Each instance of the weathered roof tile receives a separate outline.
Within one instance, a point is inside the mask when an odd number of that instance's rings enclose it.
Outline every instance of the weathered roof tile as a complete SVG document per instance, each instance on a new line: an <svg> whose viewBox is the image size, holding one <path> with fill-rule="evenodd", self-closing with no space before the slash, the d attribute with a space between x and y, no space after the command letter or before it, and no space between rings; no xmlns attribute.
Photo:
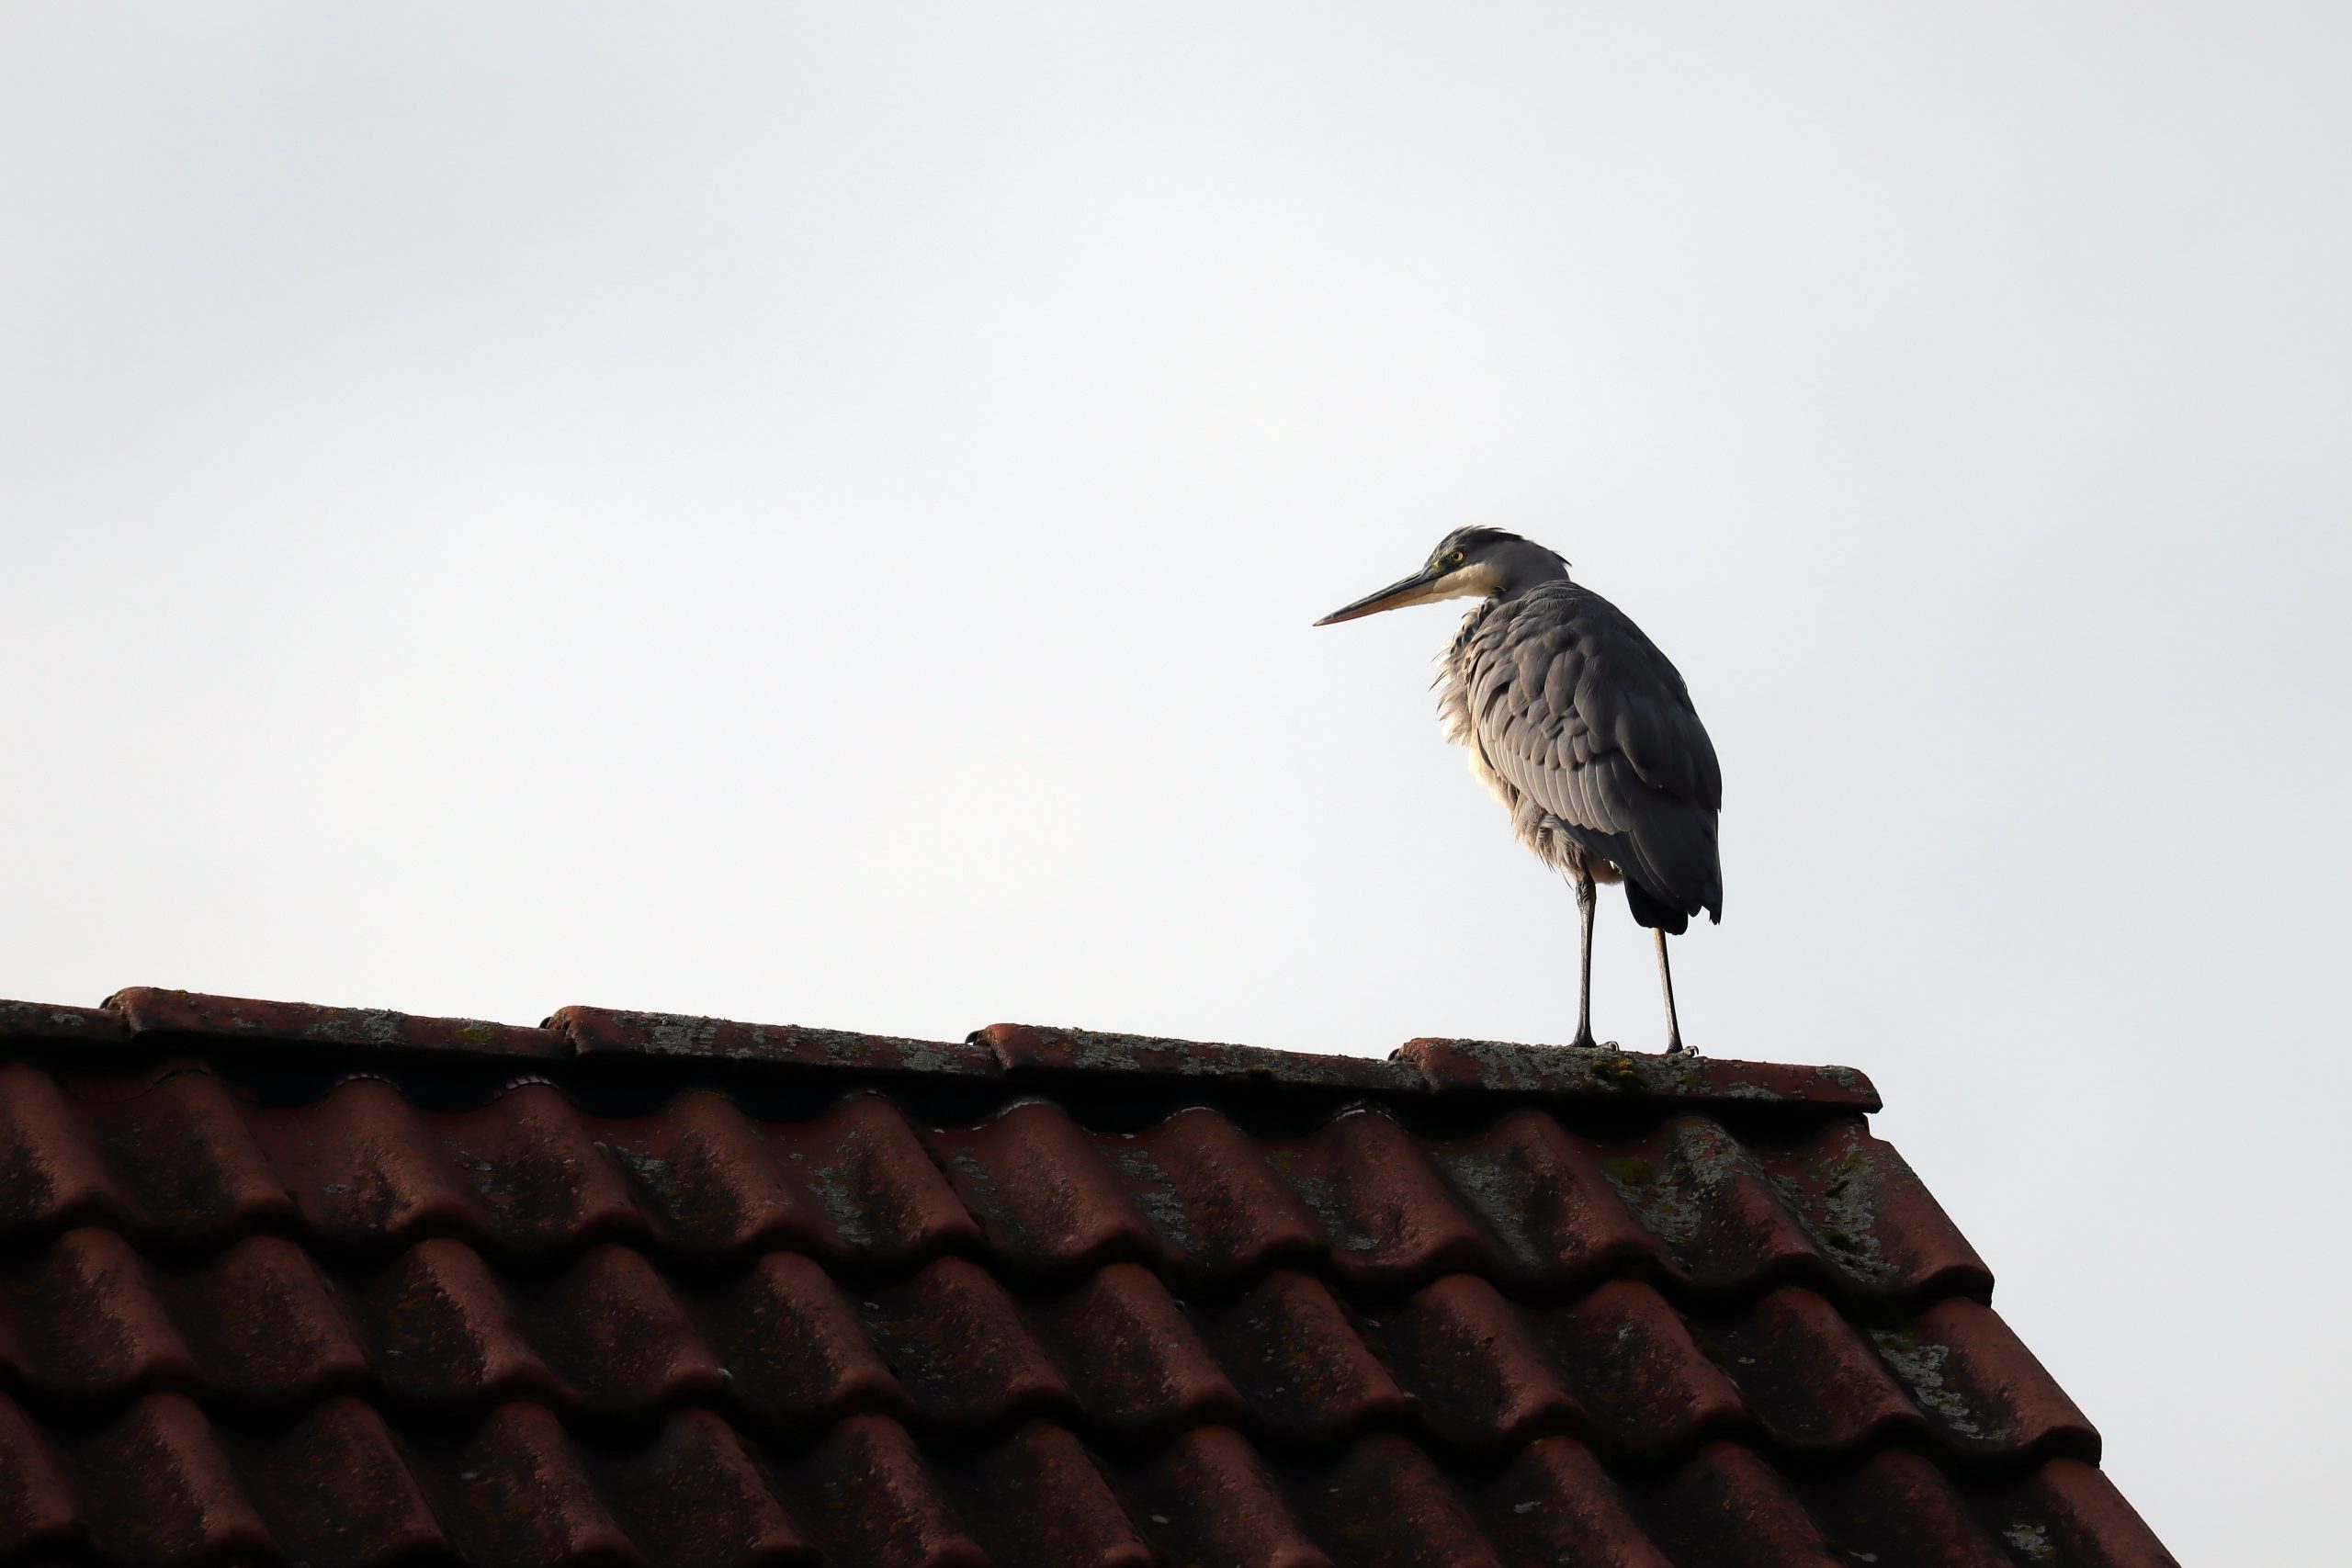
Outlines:
<svg viewBox="0 0 2352 1568"><path fill-rule="evenodd" d="M1324 1089L1353 1092L1419 1092L1426 1085L1413 1063L1356 1056L1304 1054L1255 1047L1018 1024L993 1024L975 1033L972 1043L988 1048L1009 1074L1116 1075L1125 1077L1217 1082L1252 1091L1280 1087Z"/></svg>
<svg viewBox="0 0 2352 1568"><path fill-rule="evenodd" d="M565 1043L553 1032L472 1020L421 1017L381 1010L343 1008L220 997L152 987L128 987L107 1000L132 1042L226 1035L242 1044L554 1058L567 1054Z"/></svg>
<svg viewBox="0 0 2352 1568"><path fill-rule="evenodd" d="M939 1463L958 1511L992 1563L1069 1564L1071 1568L1154 1568L1151 1553L1091 1456L1066 1427L1046 1420L1032 1420L1016 1427L1003 1443Z"/></svg>
<svg viewBox="0 0 2352 1568"><path fill-rule="evenodd" d="M1728 1568L1850 1568L1851 1560L1786 1482L1756 1450L1725 1439L1709 1444L1688 1462L1661 1478L1638 1487L1640 1511L1653 1536L1676 1563L1703 1563Z"/></svg>
<svg viewBox="0 0 2352 1568"><path fill-rule="evenodd" d="M288 1429L268 1432L244 1443L242 1456L249 1490L265 1511L283 1555L322 1568L379 1568L448 1553L453 1548L403 1450L378 1408L359 1397L338 1394L319 1404Z"/></svg>
<svg viewBox="0 0 2352 1568"><path fill-rule="evenodd" d="M547 1029L568 1043L573 1054L583 1059L653 1057L679 1057L694 1063L739 1062L921 1075L993 1077L1003 1070L997 1057L984 1046L967 1042L933 1042L803 1026L752 1024L699 1016L618 1010L576 1006L560 1009L547 1021Z"/></svg>
<svg viewBox="0 0 2352 1568"><path fill-rule="evenodd" d="M1805 1287L1791 1286L1774 1291L1740 1311L1705 1314L1694 1321L1693 1331L1702 1350L1720 1367L1778 1442L1800 1451L1849 1452L1926 1430L1920 1409L1863 1332L1846 1319L1827 1298Z"/></svg>
<svg viewBox="0 0 2352 1568"><path fill-rule="evenodd" d="M63 1044L78 1048L98 1048L125 1040L126 1033L121 1015L119 1010L0 1000L0 1041L15 1045Z"/></svg>
<svg viewBox="0 0 2352 1568"><path fill-rule="evenodd" d="M933 1130L926 1145L967 1208L979 1221L989 1248L1010 1268L1034 1275L1094 1268L1106 1261L1148 1256L1154 1247L1148 1227L1092 1140L1059 1106L1021 1100L972 1126Z"/></svg>
<svg viewBox="0 0 2352 1568"><path fill-rule="evenodd" d="M989 1568L987 1554L976 1541L946 1490L944 1478L929 1461L904 1427L880 1416L854 1416L837 1425L795 1468L796 1491L812 1508L827 1550L850 1568Z"/></svg>
<svg viewBox="0 0 2352 1568"><path fill-rule="evenodd" d="M635 1451L586 1450L587 1468L630 1540L656 1568L796 1568L823 1561L817 1543L779 1501L759 1461L732 1423L707 1409L686 1409L663 1424L653 1441Z"/></svg>
<svg viewBox="0 0 2352 1568"><path fill-rule="evenodd" d="M2171 1562L2096 1469L2097 1434L1988 1306L1992 1278L1907 1166L1866 1130L1876 1092L1850 1072L1419 1040L1385 1062L1002 1025L952 1044L646 1013L566 1008L538 1030L133 989L99 1010L0 1004L0 1562L227 1564L959 1568L1209 1562L1284 1568L1686 1568L1872 1562L1893 1568Z"/></svg>
<svg viewBox="0 0 2352 1568"><path fill-rule="evenodd" d="M1053 1359L1029 1331L1012 1296L987 1270L962 1258L939 1259L903 1283L868 1288L860 1304L868 1334L924 1419L944 1427L1000 1428L1023 1415L1045 1412L1066 1416L1076 1402Z"/></svg>
<svg viewBox="0 0 2352 1568"><path fill-rule="evenodd" d="M1541 1437L1522 1449L1502 1473L1476 1487L1488 1535L1515 1564L1557 1563L1562 1568L1673 1568L1673 1564L1632 1511L1623 1490L1589 1450L1571 1437Z"/></svg>
<svg viewBox="0 0 2352 1568"><path fill-rule="evenodd" d="M435 1507L468 1560L535 1568L632 1568L647 1558L620 1525L616 1509L573 1438L551 1412L536 1404L516 1402L495 1408L465 1438L445 1445L435 1475Z"/></svg>
<svg viewBox="0 0 2352 1568"><path fill-rule="evenodd" d="M1477 1040L1416 1038L1398 1049L1396 1059L1418 1068L1433 1089L1458 1091L1576 1095L1676 1101L1773 1103L1793 1101L1874 1111L1882 1106L1870 1079L1852 1068L1750 1063L1690 1055L1671 1057L1628 1053L1611 1047L1532 1045Z"/></svg>
<svg viewBox="0 0 2352 1568"><path fill-rule="evenodd" d="M1307 1534L1262 1457L1237 1431L1211 1425L1189 1430L1127 1470L1128 1486L1145 1534L1170 1562L1232 1564L1236 1568L1333 1568L1323 1548Z"/></svg>
<svg viewBox="0 0 2352 1568"><path fill-rule="evenodd" d="M1314 1445L1333 1443L1372 1426L1400 1420L1410 1411L1409 1402L1324 1281L1309 1275L1283 1269L1268 1275L1234 1302L1203 1310L1200 1321L1224 1371L1243 1394L1252 1422L1277 1442Z"/></svg>
<svg viewBox="0 0 2352 1568"><path fill-rule="evenodd" d="M41 1553L60 1553L79 1543L85 1528L78 1515L70 1466L62 1461L39 1423L11 1399L0 1393L0 1559L33 1561Z"/></svg>
<svg viewBox="0 0 2352 1568"><path fill-rule="evenodd" d="M142 1398L115 1421L82 1441L80 1517L92 1525L92 1545L107 1561L139 1568L184 1563L223 1563L275 1554L274 1534L262 1517L222 1444L220 1430L195 1403L177 1393L160 1393Z"/></svg>
<svg viewBox="0 0 2352 1568"><path fill-rule="evenodd" d="M1204 1337L1204 1327L1156 1275L1139 1265L1114 1262L1068 1293L1032 1299L1027 1309L1069 1378L1090 1427L1131 1440L1160 1438L1190 1426L1238 1423L1245 1415L1242 1396Z"/></svg>

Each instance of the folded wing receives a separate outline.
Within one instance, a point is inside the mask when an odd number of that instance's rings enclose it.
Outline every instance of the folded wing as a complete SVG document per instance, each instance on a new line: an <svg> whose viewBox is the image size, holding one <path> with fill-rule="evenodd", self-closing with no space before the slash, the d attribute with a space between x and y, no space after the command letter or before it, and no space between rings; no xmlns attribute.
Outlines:
<svg viewBox="0 0 2352 1568"><path fill-rule="evenodd" d="M1720 919L1722 894L1717 834L1722 774L1713 746L1671 662L1621 610L1580 585L1560 581L1539 587L1485 619L1471 640L1468 693L1475 735L1489 766L1546 808L1586 850L1608 859L1655 904L1686 918L1703 910Z"/></svg>

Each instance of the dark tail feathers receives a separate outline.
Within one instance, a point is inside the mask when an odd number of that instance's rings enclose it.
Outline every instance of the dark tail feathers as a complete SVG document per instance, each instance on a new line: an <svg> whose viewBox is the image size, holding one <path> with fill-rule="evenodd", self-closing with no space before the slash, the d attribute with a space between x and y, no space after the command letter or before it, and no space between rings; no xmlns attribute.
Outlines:
<svg viewBox="0 0 2352 1568"><path fill-rule="evenodd" d="M1628 875L1623 883L1628 907L1636 922L1645 927L1662 930L1669 934L1679 935L1687 931L1690 913L1661 900ZM1719 923L1721 910L1717 908L1709 911L1712 919Z"/></svg>

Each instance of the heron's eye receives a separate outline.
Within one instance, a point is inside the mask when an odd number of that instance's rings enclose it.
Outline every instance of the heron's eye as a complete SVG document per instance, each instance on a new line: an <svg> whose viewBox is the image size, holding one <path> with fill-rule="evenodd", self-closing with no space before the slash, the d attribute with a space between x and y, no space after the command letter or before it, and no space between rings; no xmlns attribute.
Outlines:
<svg viewBox="0 0 2352 1568"><path fill-rule="evenodd" d="M1465 552L1457 549L1446 558L1446 564L1459 566L1465 560Z"/></svg>

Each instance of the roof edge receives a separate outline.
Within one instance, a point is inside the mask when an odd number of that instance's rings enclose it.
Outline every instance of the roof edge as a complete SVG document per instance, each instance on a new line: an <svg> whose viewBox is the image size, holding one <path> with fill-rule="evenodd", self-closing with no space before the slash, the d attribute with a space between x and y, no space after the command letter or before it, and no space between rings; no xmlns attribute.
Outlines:
<svg viewBox="0 0 2352 1568"><path fill-rule="evenodd" d="M1431 1089L1552 1095L1577 1093L1732 1101L1790 1102L1843 1106L1873 1112L1883 1108L1881 1099L1868 1077L1854 1067L1834 1065L1808 1066L1702 1057L1687 1052L1675 1055L1627 1053L1610 1046L1538 1045L1479 1040L1424 1037L1407 1042L1396 1055L1416 1065Z"/></svg>
<svg viewBox="0 0 2352 1568"><path fill-rule="evenodd" d="M1012 1023L989 1025L959 1042L927 1041L795 1025L759 1024L702 1016L576 1006L561 1008L537 1027L136 987L115 993L98 1010L0 1000L0 1045L130 1047L210 1043L279 1051L315 1047L458 1060L728 1065L918 1077L962 1081L1130 1083L1454 1099L1484 1095L1589 1100L1807 1106L1870 1112L1883 1106L1871 1079L1856 1069L1440 1037L1413 1038L1386 1057L1312 1054L1234 1044Z"/></svg>

